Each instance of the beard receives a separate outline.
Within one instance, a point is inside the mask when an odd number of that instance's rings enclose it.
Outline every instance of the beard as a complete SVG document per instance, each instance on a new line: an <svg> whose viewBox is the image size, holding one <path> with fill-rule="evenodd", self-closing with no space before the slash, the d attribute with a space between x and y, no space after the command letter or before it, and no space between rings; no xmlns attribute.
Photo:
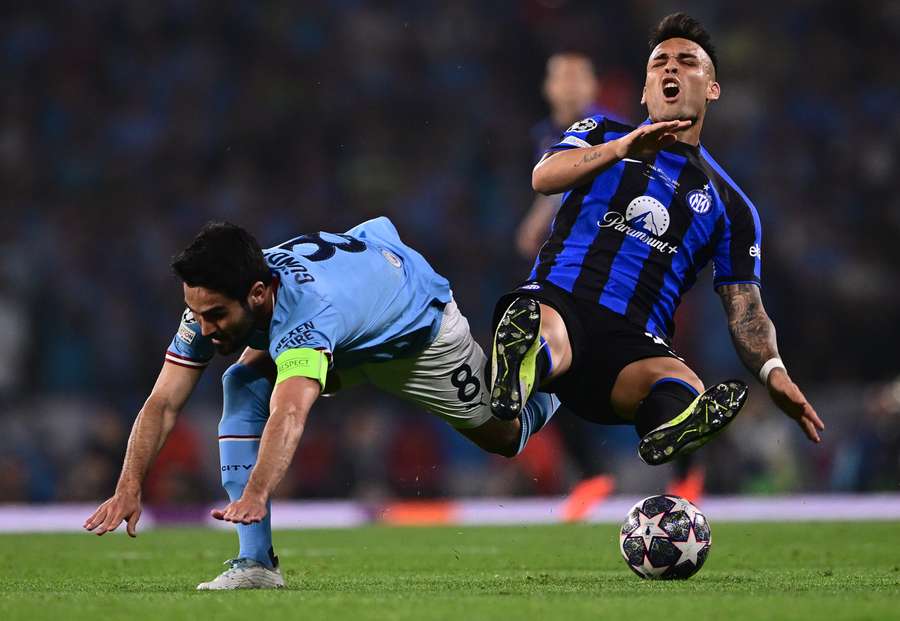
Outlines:
<svg viewBox="0 0 900 621"><path fill-rule="evenodd" d="M214 343L217 352L221 355L229 355L234 353L240 348L240 344L236 342L227 340L220 340L219 343Z"/></svg>
<svg viewBox="0 0 900 621"><path fill-rule="evenodd" d="M254 324L254 318L252 313L248 309L228 332L219 332L212 335L211 338L219 342L213 344L219 354L226 355L232 354L245 347L253 330Z"/></svg>

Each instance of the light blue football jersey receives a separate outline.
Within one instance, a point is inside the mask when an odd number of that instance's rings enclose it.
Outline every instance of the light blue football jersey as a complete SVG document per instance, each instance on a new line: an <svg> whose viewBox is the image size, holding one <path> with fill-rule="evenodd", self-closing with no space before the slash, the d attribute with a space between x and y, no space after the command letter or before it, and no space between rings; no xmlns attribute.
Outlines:
<svg viewBox="0 0 900 621"><path fill-rule="evenodd" d="M264 251L266 261L279 280L272 320L267 333L259 332L252 335L248 344L251 348L268 350L273 360L286 349L311 348L330 352L334 369L345 369L362 363L396 359L416 354L433 342L440 327L443 306L451 300L449 282L433 270L424 257L401 241L395 227L387 217L380 217L361 224L342 234L322 232L299 236ZM166 361L196 368L206 366L216 350L210 339L203 336L190 311L185 311L179 328L166 353Z"/></svg>

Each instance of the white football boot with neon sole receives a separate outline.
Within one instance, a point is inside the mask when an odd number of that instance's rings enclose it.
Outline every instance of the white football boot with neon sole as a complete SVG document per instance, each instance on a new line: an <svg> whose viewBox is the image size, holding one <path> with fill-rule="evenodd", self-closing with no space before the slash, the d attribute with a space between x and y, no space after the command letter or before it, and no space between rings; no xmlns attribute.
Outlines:
<svg viewBox="0 0 900 621"><path fill-rule="evenodd" d="M223 590L246 589L268 589L284 587L284 580L278 567L270 568L252 559L242 558L237 558L224 562L229 568L211 581L202 583L197 586L197 590Z"/></svg>

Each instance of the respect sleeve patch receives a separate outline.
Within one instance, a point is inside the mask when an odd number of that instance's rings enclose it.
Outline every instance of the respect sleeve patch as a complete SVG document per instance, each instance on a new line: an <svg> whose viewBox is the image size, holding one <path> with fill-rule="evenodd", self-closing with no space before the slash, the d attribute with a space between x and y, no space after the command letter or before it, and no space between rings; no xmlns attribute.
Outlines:
<svg viewBox="0 0 900 621"><path fill-rule="evenodd" d="M324 390L329 364L329 359L326 352L309 348L301 348L299 349L289 349L282 352L275 360L277 369L276 385L292 377L305 377L319 381Z"/></svg>

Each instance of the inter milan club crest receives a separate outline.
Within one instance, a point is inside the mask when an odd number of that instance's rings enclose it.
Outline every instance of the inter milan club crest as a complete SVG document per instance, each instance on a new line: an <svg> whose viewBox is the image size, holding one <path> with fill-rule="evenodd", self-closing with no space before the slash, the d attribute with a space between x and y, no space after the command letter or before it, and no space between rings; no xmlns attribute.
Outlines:
<svg viewBox="0 0 900 621"><path fill-rule="evenodd" d="M594 129L598 126L597 122L592 118L587 118L573 124L567 131L570 132L576 132L581 133L590 131Z"/></svg>
<svg viewBox="0 0 900 621"><path fill-rule="evenodd" d="M708 212L712 204L712 199L708 191L708 185L703 188L693 190L687 194L686 199L689 207L696 213L701 215Z"/></svg>

